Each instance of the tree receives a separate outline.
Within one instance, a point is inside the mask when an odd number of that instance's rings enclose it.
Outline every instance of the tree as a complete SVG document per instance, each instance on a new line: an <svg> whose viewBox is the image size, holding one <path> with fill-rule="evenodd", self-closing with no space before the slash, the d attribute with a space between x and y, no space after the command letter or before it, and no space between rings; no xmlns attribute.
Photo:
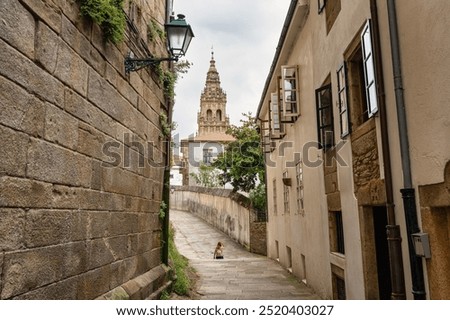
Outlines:
<svg viewBox="0 0 450 320"><path fill-rule="evenodd" d="M211 165L220 170L219 177L223 184L230 183L233 187L234 191L243 191L249 193L256 188L258 184L264 181L264 160L262 151L260 147L260 139L256 118L249 113L244 113L241 122L241 126L232 125L226 132L233 136L236 140L227 144L224 153L220 154L216 160Z"/></svg>
<svg viewBox="0 0 450 320"><path fill-rule="evenodd" d="M212 188L223 187L223 185L220 178L219 177L219 171L215 168L211 166L203 164L201 164L198 173L191 173L190 176L194 178L197 184L204 187Z"/></svg>

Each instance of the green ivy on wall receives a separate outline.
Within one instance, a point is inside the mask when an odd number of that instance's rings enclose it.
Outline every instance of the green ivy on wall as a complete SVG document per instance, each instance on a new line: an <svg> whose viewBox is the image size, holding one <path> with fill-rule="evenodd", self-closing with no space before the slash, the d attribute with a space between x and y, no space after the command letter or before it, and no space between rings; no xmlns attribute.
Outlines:
<svg viewBox="0 0 450 320"><path fill-rule="evenodd" d="M166 36L164 31L161 27L156 21L152 19L148 24L147 28L147 32L148 40L151 41L157 40L156 39L157 37L162 40L166 40L165 39Z"/></svg>
<svg viewBox="0 0 450 320"><path fill-rule="evenodd" d="M125 31L126 21L125 14L123 10L123 6L124 0L79 0L81 4L81 15L90 17L94 22L100 26L106 39L114 43L117 43L123 40Z"/></svg>

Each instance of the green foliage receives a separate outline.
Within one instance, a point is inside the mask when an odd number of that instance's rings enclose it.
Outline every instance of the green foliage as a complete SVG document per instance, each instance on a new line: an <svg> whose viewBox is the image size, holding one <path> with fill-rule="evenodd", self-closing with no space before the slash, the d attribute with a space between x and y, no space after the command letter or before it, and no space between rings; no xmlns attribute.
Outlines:
<svg viewBox="0 0 450 320"><path fill-rule="evenodd" d="M164 94L172 101L174 100L175 92L174 93L175 85L175 84L177 80L177 76L176 72L169 70L164 70L161 63L155 66L155 70L159 77L159 81L162 86L163 86Z"/></svg>
<svg viewBox="0 0 450 320"><path fill-rule="evenodd" d="M117 43L123 40L126 23L125 14L123 10L123 4L124 0L80 0L81 4L80 8L82 15L90 17L94 22L100 26L106 39L114 43Z"/></svg>
<svg viewBox="0 0 450 320"><path fill-rule="evenodd" d="M220 171L215 168L216 167L205 165L206 164L201 164L199 168L199 172L197 174L195 173L191 173L190 176L194 178L197 184L204 187L215 188L219 187L223 187L223 184L220 178Z"/></svg>
<svg viewBox="0 0 450 320"><path fill-rule="evenodd" d="M160 205L159 216L159 217L162 221L165 217L168 206L167 205L164 201L161 201Z"/></svg>
<svg viewBox="0 0 450 320"><path fill-rule="evenodd" d="M182 74L186 74L190 68L193 64L187 60L178 60L174 65L174 70L176 73L178 79L178 76Z"/></svg>
<svg viewBox="0 0 450 320"><path fill-rule="evenodd" d="M162 292L160 298L160 300L169 300L170 298L170 294L165 290L163 291Z"/></svg>
<svg viewBox="0 0 450 320"><path fill-rule="evenodd" d="M266 211L266 189L265 184L261 183L258 186L250 192L249 197L251 201L253 208L254 208L259 211L264 212Z"/></svg>
<svg viewBox="0 0 450 320"><path fill-rule="evenodd" d="M177 125L177 123L175 122L169 123L169 121L167 116L165 113L161 113L159 118L163 137L170 137L172 131L176 129Z"/></svg>
<svg viewBox="0 0 450 320"><path fill-rule="evenodd" d="M174 242L174 231L171 226L169 233L169 259L173 262L175 273L177 277L173 287L174 292L180 295L188 295L191 286L191 282L186 272L189 267L187 259L178 252Z"/></svg>
<svg viewBox="0 0 450 320"><path fill-rule="evenodd" d="M246 192L250 192L256 187L259 182L264 181L264 160L262 151L260 147L260 138L257 128L256 119L250 113L243 114L244 118L241 122L241 126L232 125L227 133L233 136L236 140L226 145L224 153L220 155L211 165L221 171L220 177L222 184L231 183L235 191L240 190Z"/></svg>
<svg viewBox="0 0 450 320"><path fill-rule="evenodd" d="M155 70L159 77L159 81L163 86L164 90L164 94L173 102L175 95L175 85L180 75L180 74L184 74L188 72L188 70L192 64L186 60L182 60L174 63L174 71L168 70L164 70L161 63L155 66Z"/></svg>
<svg viewBox="0 0 450 320"><path fill-rule="evenodd" d="M149 41L153 41L156 40L157 37L162 40L164 40L166 36L164 31L161 27L159 23L152 19L149 23L147 27L147 33L148 39Z"/></svg>

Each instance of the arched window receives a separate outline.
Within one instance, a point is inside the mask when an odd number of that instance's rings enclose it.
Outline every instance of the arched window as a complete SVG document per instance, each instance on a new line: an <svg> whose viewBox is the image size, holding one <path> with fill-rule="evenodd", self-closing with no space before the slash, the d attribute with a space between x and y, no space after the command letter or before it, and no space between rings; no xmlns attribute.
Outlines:
<svg viewBox="0 0 450 320"><path fill-rule="evenodd" d="M207 111L207 121L212 121L212 112L209 108Z"/></svg>
<svg viewBox="0 0 450 320"><path fill-rule="evenodd" d="M216 120L218 121L222 121L222 114L221 110L217 110L216 115Z"/></svg>

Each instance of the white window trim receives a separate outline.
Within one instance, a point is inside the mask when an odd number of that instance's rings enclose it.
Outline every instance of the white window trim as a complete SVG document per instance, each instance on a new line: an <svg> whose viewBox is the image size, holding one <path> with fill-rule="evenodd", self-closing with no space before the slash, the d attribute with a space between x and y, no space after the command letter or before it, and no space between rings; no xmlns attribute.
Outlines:
<svg viewBox="0 0 450 320"><path fill-rule="evenodd" d="M347 67L345 61L337 71L338 96L339 114L341 138L344 138L351 133L350 112L348 102L348 96ZM344 122L345 120L347 129L346 131L343 130L344 126ZM341 79L340 74L342 74L343 80L341 84Z"/></svg>
<svg viewBox="0 0 450 320"><path fill-rule="evenodd" d="M299 100L300 96L299 85L299 65L286 65L281 67L281 94L280 100L282 108L281 109L283 118L287 118L298 117L300 114L300 105ZM295 88L286 88L286 81L291 81L295 84ZM286 100L287 93L290 93L288 97L294 97L296 100ZM287 71L289 69L293 71L293 75L289 75ZM291 110L295 108L295 112Z"/></svg>
<svg viewBox="0 0 450 320"><path fill-rule="evenodd" d="M363 56L364 74L365 86L367 102L368 113L369 119L376 114L378 110L378 106L375 73L375 64L373 54L373 46L371 28L371 20L369 19L366 23L361 34L361 44Z"/></svg>

